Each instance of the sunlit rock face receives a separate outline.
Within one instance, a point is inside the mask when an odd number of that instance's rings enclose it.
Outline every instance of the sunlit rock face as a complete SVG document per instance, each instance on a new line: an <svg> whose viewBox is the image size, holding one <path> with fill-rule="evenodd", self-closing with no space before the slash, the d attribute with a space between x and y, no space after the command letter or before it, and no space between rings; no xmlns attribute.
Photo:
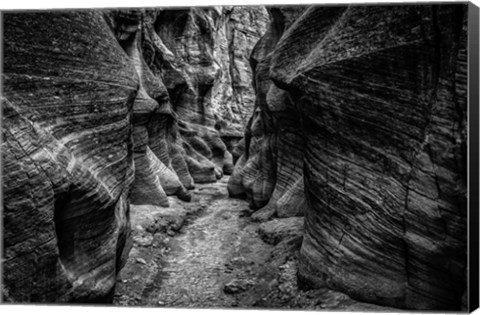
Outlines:
<svg viewBox="0 0 480 315"><path fill-rule="evenodd" d="M127 199L134 174L131 134L131 111L138 88L138 80L134 68L110 31L100 13L85 11L81 12L31 13L4 13L4 27L2 123L3 237L3 294L6 301L24 302L29 301L108 301L113 288L116 273L124 263L129 246L129 204Z"/></svg>
<svg viewBox="0 0 480 315"><path fill-rule="evenodd" d="M132 61L140 78L140 87L133 111L133 130L136 173L132 193L132 203L168 206L167 194L177 194L180 198L188 200L190 196L186 189L194 188L194 183L214 182L225 174L230 174L233 169L233 158L228 149L233 150L235 142L241 138L247 115L253 107L254 92L251 86L251 73L247 61L254 44L265 31L268 17L264 7L216 7L212 8L193 8L174 10L152 9L125 10L106 12L105 16L119 42ZM154 166L160 165L160 171Z"/></svg>
<svg viewBox="0 0 480 315"><path fill-rule="evenodd" d="M346 293L355 299L395 307L417 309L460 309L462 295L465 291L466 247L466 85L466 5L417 6L310 7L283 31L280 39L269 31L259 42L274 42L272 50L258 62L254 63L257 103L273 104L294 111L299 122L296 137L301 143L298 157L289 146L287 154L275 133L284 126L261 109L254 112L245 136L246 153L237 163L229 187L231 195L247 194L251 199L253 207L261 208L255 215L261 220L281 213L282 205L274 194L281 177L299 174L294 178L303 178L305 205L305 233L299 260L299 282L305 287L326 287ZM291 160L294 169L280 169L281 159ZM270 29L283 18L274 17ZM259 81L261 71L265 73Z"/></svg>
<svg viewBox="0 0 480 315"><path fill-rule="evenodd" d="M111 300L116 274L122 267L131 246L129 215L129 204L168 207L167 194L189 201L194 182L210 182L233 170L233 156L226 148L242 150L233 143L239 139L247 114L253 106L253 91L249 85L251 72L245 63L254 44L265 30L268 16L262 7L243 8L196 8L183 11L141 10L23 13L4 14L3 136L2 149L4 247L3 280L3 295L6 301L17 302L105 302Z"/></svg>
<svg viewBox="0 0 480 315"><path fill-rule="evenodd" d="M171 102L178 119L178 129L180 136L178 151L184 155L189 174L195 182L210 182L220 178L225 173L230 174L233 169L232 155L227 149L227 145L233 150L233 142L243 137L243 129L254 104L254 92L251 86L251 72L248 63L248 58L254 45L265 31L268 17L264 7L216 7L214 8L193 8L182 10L162 10L146 13L155 20L144 44L144 53L147 62L157 75L162 77L170 95ZM154 45L165 51L159 55L160 49Z"/></svg>

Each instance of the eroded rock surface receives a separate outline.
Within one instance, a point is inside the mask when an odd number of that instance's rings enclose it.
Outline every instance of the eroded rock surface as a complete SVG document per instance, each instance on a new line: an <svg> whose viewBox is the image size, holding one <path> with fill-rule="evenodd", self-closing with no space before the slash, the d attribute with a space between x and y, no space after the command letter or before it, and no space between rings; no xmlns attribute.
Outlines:
<svg viewBox="0 0 480 315"><path fill-rule="evenodd" d="M262 223L259 228L259 233L262 239L267 243L275 245L281 241L288 238L299 238L303 237L304 225L304 219L300 217L293 217L289 218L274 219L270 221Z"/></svg>
<svg viewBox="0 0 480 315"><path fill-rule="evenodd" d="M232 147L231 142L241 138L246 119L253 106L253 91L250 85L251 73L247 63L248 57L254 44L265 31L268 16L262 7L222 7L220 8L194 8L182 10L160 10L153 12L148 11L145 16L155 16L155 22L143 46L145 57L153 72L162 76L170 95L172 104L178 120L179 146L176 150L183 154L189 174L183 174L180 178L184 184L190 182L189 176L196 182L213 182L225 173L230 174L233 169L232 154L227 150L227 146ZM167 53L160 53L157 47L162 47Z"/></svg>
<svg viewBox="0 0 480 315"><path fill-rule="evenodd" d="M249 121L245 133L245 151L238 161L228 187L231 196L241 196L246 195L254 209L264 208L255 214L254 218L262 221L266 220L278 212L283 216L303 215L303 177L300 167L303 141L300 135L300 118L290 101L290 97L287 92L276 87L269 77L269 66L272 52L284 32L307 7L293 6L284 8L269 8L269 13L272 21L266 33L255 46L250 59L256 95L254 112Z"/></svg>
<svg viewBox="0 0 480 315"><path fill-rule="evenodd" d="M119 46L99 12L77 12L35 13L4 13L4 72L2 108L3 138L2 144L3 184L3 257L2 270L5 300L14 302L79 301L106 301L112 293L116 272L124 264L128 248L130 230L128 194L134 177L130 129L131 124L130 113L137 90L138 82L134 68Z"/></svg>
<svg viewBox="0 0 480 315"><path fill-rule="evenodd" d="M263 33L267 22L267 15L262 7L217 7L174 10L155 9L118 11L106 12L105 16L117 38L135 66L140 79L139 93L133 111L133 128L135 165L137 170L132 192L132 203L168 206L166 194L176 194L185 201L192 197L185 190L194 188L194 183L212 182L233 171L233 156L226 148L234 149L232 142L240 139L246 118L253 105L253 91L250 85L251 72L247 64L247 59L254 44Z"/></svg>
<svg viewBox="0 0 480 315"><path fill-rule="evenodd" d="M131 10L66 12L6 13L4 17L3 131L2 158L3 163L4 281L3 294L6 301L17 302L95 302L111 301L116 275L125 262L131 245L129 214L130 203L145 210L169 206L168 194L190 201L195 182L212 182L233 171L233 156L228 150L240 138L245 119L253 105L253 91L249 86L251 72L246 64L251 48L264 31L268 19L263 7L226 7L222 8L195 8L183 10ZM141 239L146 245L153 240Z"/></svg>
<svg viewBox="0 0 480 315"><path fill-rule="evenodd" d="M465 291L466 241L466 5L407 6L347 6L311 7L293 17L295 23L283 26L292 16L290 11L269 11L273 19L269 29L254 50L252 61L255 77L256 109L245 132L245 153L238 160L229 184L231 196L247 195L253 208L261 208L253 216L260 220L267 220L273 216L285 216L284 203L293 188L288 187L302 181L304 193L305 233L299 260L299 280L304 288L329 288L343 292L356 299L389 306L417 309L460 309L462 295ZM278 112L289 113L287 121L275 116Z"/></svg>
<svg viewBox="0 0 480 315"><path fill-rule="evenodd" d="M145 304L199 306L293 306L317 308L354 307L357 300L402 308L425 309L459 309L466 286L466 9L465 5L348 6L268 8L271 22L266 33L256 44L249 61L252 72L246 65L249 50L263 32L267 19L264 8L210 8L67 12L9 13L4 15L3 136L2 140L4 249L4 299L11 302L111 301L116 275L125 262L133 238L138 256L133 255L137 280L143 277L150 282L139 282ZM252 219L262 221L283 217L263 224L259 233L275 246L263 243L257 235L257 224L243 219L243 203L221 212L212 211L192 225L193 229L165 246L164 234L175 238L194 208L177 212L162 208L174 203L171 194L187 202L196 183L213 182L233 172L228 185L229 196L247 197L254 212ZM164 284L173 290L160 292L156 286L167 272L183 273L178 279L199 292L207 284L208 294L193 300L170 278ZM148 248L155 247L175 250L170 266L183 261L185 269L166 269ZM216 243L222 256L196 256L196 245L206 251ZM212 268L198 278L187 272L200 262ZM129 203L133 203L135 234L130 238ZM297 284L297 265L300 283L309 293L301 292ZM225 248L237 241L245 241L244 246ZM234 205L222 200L217 202L224 208ZM204 233L213 221L215 232ZM254 97L248 83L253 75ZM228 275L231 266L238 266L234 275ZM259 268L247 269L251 260ZM245 137L237 141L244 125ZM301 234L303 214L305 234Z"/></svg>

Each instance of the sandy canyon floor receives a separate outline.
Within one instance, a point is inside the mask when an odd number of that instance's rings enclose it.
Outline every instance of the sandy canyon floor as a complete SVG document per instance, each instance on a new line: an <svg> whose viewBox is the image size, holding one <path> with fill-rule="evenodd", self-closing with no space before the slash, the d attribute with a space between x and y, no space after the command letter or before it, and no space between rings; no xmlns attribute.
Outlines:
<svg viewBox="0 0 480 315"><path fill-rule="evenodd" d="M388 310L379 306L354 301L344 294L325 289L302 291L298 289L296 280L297 258L302 238L303 217L275 219L266 223L253 222L250 218L251 211L246 201L228 198L227 190L228 177L224 176L220 181L210 184L197 184L192 202L184 202L169 196L170 208L131 205L133 244L127 263L118 276L113 304L120 306L141 306L187 308L228 308L232 307L249 308L355 310Z"/></svg>

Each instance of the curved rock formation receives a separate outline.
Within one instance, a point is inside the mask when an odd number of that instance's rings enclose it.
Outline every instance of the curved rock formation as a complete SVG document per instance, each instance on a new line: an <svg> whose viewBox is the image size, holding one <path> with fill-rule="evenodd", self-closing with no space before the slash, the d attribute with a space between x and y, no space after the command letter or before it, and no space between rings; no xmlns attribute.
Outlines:
<svg viewBox="0 0 480 315"><path fill-rule="evenodd" d="M183 10L141 10L17 13L6 13L4 18L3 131L2 154L3 165L4 279L2 291L5 300L13 302L104 302L111 299L117 273L123 265L130 246L129 204L167 207L167 195L175 195L184 200L190 200L194 182L210 182L233 170L233 159L221 137L226 136L231 148L233 140L238 139L246 114L253 105L253 92L248 84L250 72L244 63L254 43L263 32L267 22L266 11L260 7L244 8L231 7ZM235 60L234 66L226 68L227 60ZM232 112L224 110L231 105L235 108Z"/></svg>
<svg viewBox="0 0 480 315"><path fill-rule="evenodd" d="M168 92L161 79L155 76L147 65L142 53L142 27L141 23L145 14L139 10L131 10L127 11L114 11L105 13L105 17L121 46L127 54L139 77L139 91L134 102L132 119L133 125L132 135L134 144L133 148L135 164L135 177L130 196L130 203L135 204L144 204L168 207L167 194L176 194L184 200L189 200L190 196L173 169L171 159L168 150L168 127L175 123L174 113L170 105ZM168 178L168 186L164 180L162 185L162 177ZM193 184L189 183L188 188ZM179 159L184 158L180 155Z"/></svg>
<svg viewBox="0 0 480 315"><path fill-rule="evenodd" d="M254 85L256 93L255 108L245 132L245 153L238 161L233 175L230 179L229 190L231 197L246 195L254 209L264 208L253 215L255 219L265 220L277 213L281 216L289 216L302 215L304 209L301 165L303 139L300 134L300 119L290 100L290 95L273 84L269 77L269 69L272 53L283 33L307 7L269 8L269 13L272 21L267 32L256 45L252 53L250 60L254 75ZM281 205L277 202L282 198Z"/></svg>
<svg viewBox="0 0 480 315"><path fill-rule="evenodd" d="M466 5L431 5L310 7L283 32L281 39L272 30L282 31L281 22L287 19L284 14L273 15L271 28L259 43L272 43L270 55L264 54L259 62L254 62L257 102L268 105L254 113L245 135L246 153L237 163L229 187L232 195L249 194L254 207L264 207L256 213L260 220L283 213L284 197L274 194L277 189L287 195L302 188L285 189L281 179L297 174L287 181L293 186L303 175L305 206L305 234L299 262L299 281L307 288L328 287L345 293L358 300L397 307L415 309L460 309L461 299L466 287L464 274L466 267L466 158ZM281 108L296 113L299 130L291 133L302 152L295 156L292 145L281 144L282 137L274 136L284 125L265 108Z"/></svg>
<svg viewBox="0 0 480 315"><path fill-rule="evenodd" d="M154 54L149 57L149 65L163 77L171 97L173 107L178 116L181 148L177 148L185 157L190 174L196 182L211 182L221 177L224 172L230 174L233 169L232 157L222 138L232 147L230 141L241 138L246 119L253 106L253 91L250 85L251 72L247 64L247 59L254 44L264 32L267 22L266 11L260 7L223 7L221 8L195 8L180 10L161 10L151 14L156 14L154 29L163 43L161 47L169 51L170 58L159 58ZM154 42L155 33L150 41L145 41L149 51L156 51L150 47Z"/></svg>
<svg viewBox="0 0 480 315"><path fill-rule="evenodd" d="M130 129L130 111L137 93L138 81L133 67L119 46L99 12L81 12L29 13L4 13L4 80L2 106L3 137L2 148L3 174L3 273L4 297L6 301L105 301L111 294L115 281L116 272L120 269L128 252L130 231L128 194L134 175Z"/></svg>
<svg viewBox="0 0 480 315"><path fill-rule="evenodd" d="M266 25L266 14L263 8L228 7L224 8L197 8L178 10L133 10L106 12L105 16L121 45L135 66L140 79L140 87L133 111L133 130L136 173L131 195L132 203L168 206L167 194L177 194L181 199L189 200L190 196L186 189L192 189L195 182L212 182L233 170L232 156L222 139L222 135L229 139L239 138L245 115L253 105L253 92L249 86L250 73L244 61Z"/></svg>

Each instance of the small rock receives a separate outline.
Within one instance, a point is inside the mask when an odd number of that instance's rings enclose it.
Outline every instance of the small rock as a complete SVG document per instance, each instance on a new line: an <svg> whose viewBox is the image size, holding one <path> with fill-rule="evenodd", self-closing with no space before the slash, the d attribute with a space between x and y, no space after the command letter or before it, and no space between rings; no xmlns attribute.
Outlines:
<svg viewBox="0 0 480 315"><path fill-rule="evenodd" d="M153 242L153 236L149 234L145 235L136 235L133 237L133 241L140 246L145 247L151 246Z"/></svg>
<svg viewBox="0 0 480 315"><path fill-rule="evenodd" d="M228 294L234 294L246 291L247 289L252 283L251 281L242 279L234 279L224 285L223 291Z"/></svg>
<svg viewBox="0 0 480 315"><path fill-rule="evenodd" d="M274 287L278 286L279 283L277 279L273 279L268 285L268 286L271 291Z"/></svg>
<svg viewBox="0 0 480 315"><path fill-rule="evenodd" d="M258 232L261 238L267 243L273 245L277 244L284 239L289 238L303 238L304 222L304 217L292 217L288 218L276 219L263 223L259 227Z"/></svg>
<svg viewBox="0 0 480 315"><path fill-rule="evenodd" d="M171 230L168 230L167 233L168 236L173 237L175 234L175 232Z"/></svg>
<svg viewBox="0 0 480 315"><path fill-rule="evenodd" d="M141 264L145 264L144 265L148 263L142 258L136 258L136 262Z"/></svg>
<svg viewBox="0 0 480 315"><path fill-rule="evenodd" d="M279 292L287 293L285 292L290 292L291 290L291 289L288 284L289 283L283 283L279 285L278 288L281 291Z"/></svg>
<svg viewBox="0 0 480 315"><path fill-rule="evenodd" d="M244 257L238 256L240 257L235 257L231 260L231 264L233 268L238 267L236 268L240 268L248 265L249 264Z"/></svg>
<svg viewBox="0 0 480 315"><path fill-rule="evenodd" d="M273 207L264 207L254 212L251 216L251 218L253 221L262 222L268 221L275 213L275 208Z"/></svg>

